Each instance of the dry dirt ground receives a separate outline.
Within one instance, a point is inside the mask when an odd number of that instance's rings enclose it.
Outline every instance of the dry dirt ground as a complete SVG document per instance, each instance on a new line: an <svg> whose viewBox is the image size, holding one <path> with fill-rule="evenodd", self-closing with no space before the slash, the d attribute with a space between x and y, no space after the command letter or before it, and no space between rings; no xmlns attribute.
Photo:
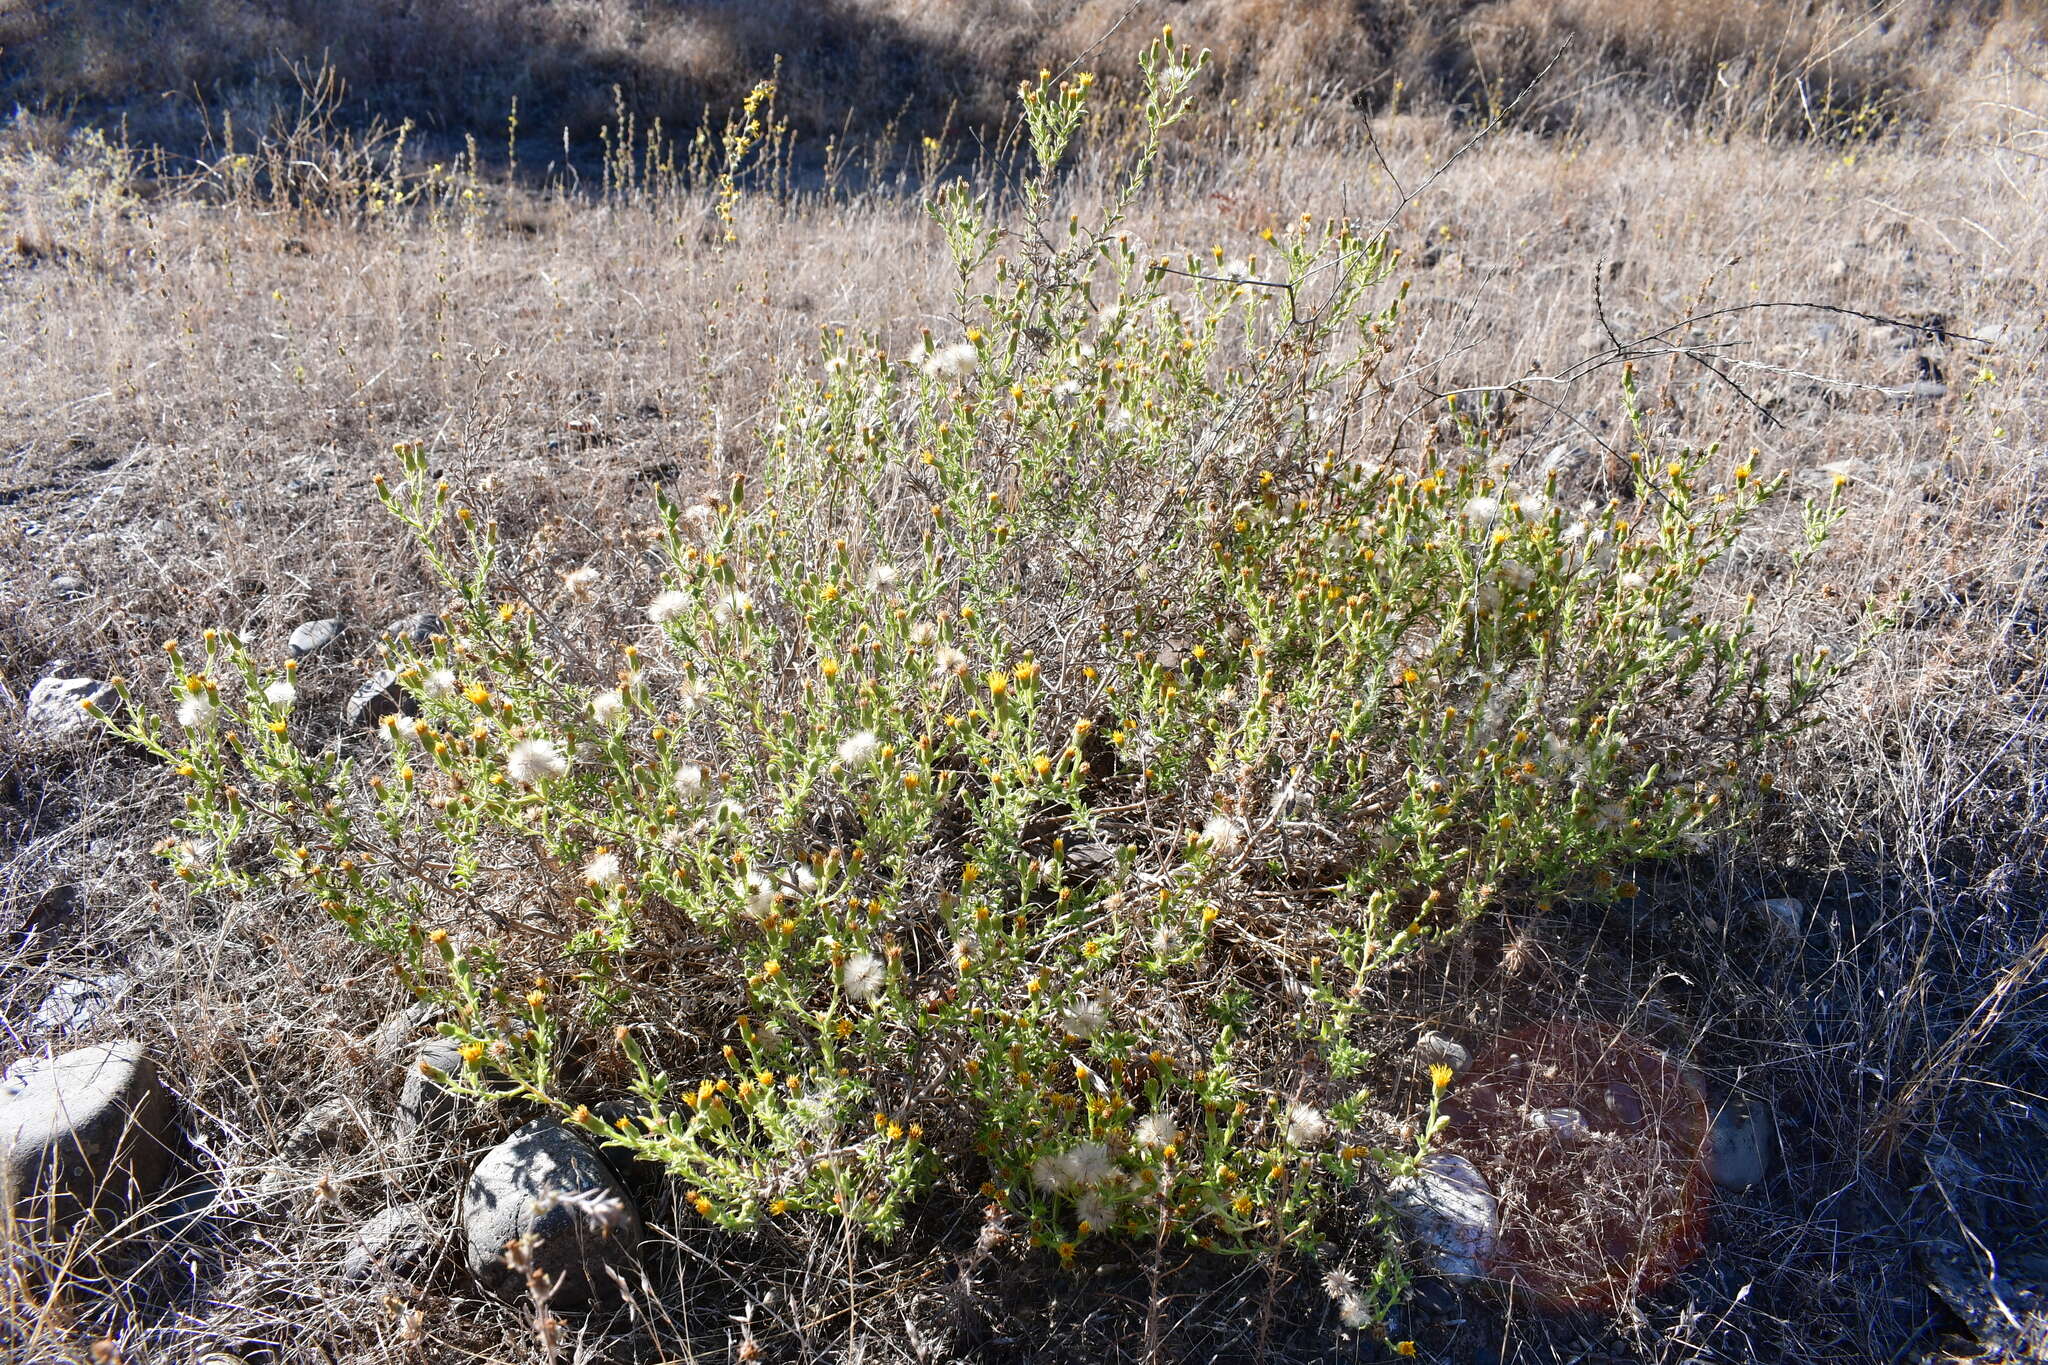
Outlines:
<svg viewBox="0 0 2048 1365"><path fill-rule="evenodd" d="M1428 1360L1899 1361L1962 1348L1965 1323L1929 1278L2015 1287L2048 1237L2048 1002L2043 999L2048 488L2048 120L2023 115L1856 146L1659 132L1562 138L1503 130L1460 153L1475 126L1421 115L1375 122L1307 105L1294 114L1207 122L1132 218L1148 249L1257 251L1260 231L1305 213L1391 221L1411 289L1404 365L1438 390L1520 382L1518 449L1598 448L1621 420L1614 370L1574 368L1620 341L1652 337L1640 366L1660 443L1719 443L1818 491L1846 473L1850 509L1807 606L1772 629L1848 649L1864 602L1896 602L1896 622L1853 673L1754 840L1648 873L1633 905L1510 914L1386 982L1389 1046L1432 1024L1480 1043L1538 1018L1586 1015L1621 1023L1777 1113L1780 1143L1764 1185L1714 1203L1707 1253L1668 1287L1619 1316L1563 1316L1426 1278L1402 1326ZM877 331L893 353L948 318L950 279L911 185L878 174L740 200L735 247L719 245L706 193L672 184L608 195L486 178L428 210L282 203L224 181L129 183L84 139L24 123L4 156L0 282L0 687L12 712L55 665L147 678L160 640L224 627L278 655L296 622L345 617L348 649L306 670L302 706L336 711L381 623L435 604L418 565L367 491L396 439L419 439L546 564L629 563L657 483L688 488L747 461L778 372L808 364L821 326ZM272 905L189 901L150 856L174 809L169 784L136 755L99 744L40 745L0 733L0 917L11 930L52 884L77 884L85 902L45 955L0 942L0 1026L9 1055L132 1033L163 1058L186 1118L185 1180L158 1220L93 1260L60 1266L28 1248L0 1286L0 1356L184 1361L227 1350L245 1360L1096 1360L1134 1357L1148 1289L1136 1262L1067 1275L1020 1251L972 1260L973 1211L935 1207L902 1244L848 1246L827 1228L733 1243L653 1202L652 1293L632 1321L573 1322L553 1341L521 1310L482 1301L444 1261L419 1286L343 1290L334 1271L352 1227L395 1198L425 1198L445 1224L468 1152L507 1125L487 1114L425 1156L392 1143L396 984L333 926ZM1190 1262L1167 1282L1167 1359L1379 1359L1383 1345L1344 1334L1299 1267ZM1791 526L1749 542L1736 573L1773 574ZM1805 903L1795 928L1756 907L1773 896ZM1084 156L1070 193L1099 194L1098 168Z"/></svg>

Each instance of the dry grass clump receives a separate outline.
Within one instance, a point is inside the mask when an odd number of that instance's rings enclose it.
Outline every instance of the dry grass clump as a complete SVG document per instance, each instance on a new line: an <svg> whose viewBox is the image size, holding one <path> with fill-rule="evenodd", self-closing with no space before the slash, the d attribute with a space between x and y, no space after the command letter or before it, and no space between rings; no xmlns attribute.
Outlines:
<svg viewBox="0 0 2048 1365"><path fill-rule="evenodd" d="M1713 1205L1707 1255L1662 1292L1600 1323L1557 1322L1427 1289L1400 1329L1432 1352L1591 1350L1632 1357L1871 1360L1947 1330L1914 1260L1915 1243L1951 1241L2005 1255L2048 1238L2034 1204L2048 1041L2039 1003L2047 801L2040 570L2048 551L2044 179L2038 86L1988 128L1932 109L1928 131L1852 148L1673 134L1655 149L1584 119L1570 141L1510 128L1429 179L1465 134L1436 116L1360 123L1222 115L1131 215L1147 249L1249 252L1301 214L1392 216L1412 313L1392 366L1437 394L1514 382L1508 453L1533 466L1555 452L1578 497L1618 488L1621 415L1611 378L1577 363L1633 342L1657 451L1710 440L1821 493L1843 473L1849 505L1808 606L1767 622L1785 644L1850 646L1865 601L1903 604L1751 841L1650 873L1630 904L1517 905L1373 983L1370 1031L1389 1108L1421 1113L1429 1082L1405 1071L1414 1030L1446 1026L1475 1046L1557 1018L1597 1018L1779 1109L1782 1169L1763 1190ZM54 658L137 677L163 637L228 627L277 660L294 622L337 613L354 623L339 655L304 667L299 706L329 727L383 622L442 599L365 487L395 440L429 439L448 478L482 490L537 574L643 571L652 487L697 496L757 459L778 371L814 365L819 328L876 328L893 355L955 322L934 228L894 192L742 193L723 250L710 182L594 197L454 176L404 211L293 211L217 184L144 198L118 154L20 128L0 168L6 228L0 331L16 343L0 392L11 440L0 470L0 554L24 568L0 581L0 682L17 701ZM392 1201L422 1198L445 1229L459 1171L508 1122L490 1111L424 1154L389 1138L406 996L326 920L269 903L187 899L150 855L176 799L132 754L32 747L0 739L6 923L60 878L85 883L88 912L41 957L10 939L0 971L0 1024L18 1052L136 1032L175 1076L193 1146L168 1227L117 1229L92 1258L17 1244L0 1295L0 1354L84 1360L102 1338L133 1360L234 1350L251 1360L724 1356L812 1359L895 1346L913 1358L1142 1359L1148 1339L1190 1359L1265 1344L1273 1360L1336 1355L1331 1301L1287 1263L1182 1263L1157 1281L1140 1255L1081 1281L957 1209L912 1209L905 1241L849 1242L834 1222L740 1238L702 1225L650 1190L649 1219L666 1229L633 1321L582 1324L551 1347L526 1313L482 1302L443 1259L416 1285L345 1291L333 1278L351 1228ZM59 1039L34 1019L52 986L120 974L112 1009ZM1775 525L1739 546L1723 585L1730 599L1781 573L1797 527ZM1395 444L1417 450L1443 409L1421 392ZM1785 894L1808 906L1796 933L1755 905ZM1083 205L1102 190L1087 152L1066 192ZM1943 397L1893 396L1937 366ZM1623 23L1586 5L1556 21Z"/></svg>

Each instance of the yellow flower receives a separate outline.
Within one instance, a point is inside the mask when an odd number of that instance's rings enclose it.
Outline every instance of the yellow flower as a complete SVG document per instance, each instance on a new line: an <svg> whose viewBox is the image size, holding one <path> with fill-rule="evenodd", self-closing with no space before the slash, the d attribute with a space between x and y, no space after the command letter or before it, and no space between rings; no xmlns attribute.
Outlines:
<svg viewBox="0 0 2048 1365"><path fill-rule="evenodd" d="M1413 1340L1405 1340L1394 1345L1393 1350L1397 1356L1408 1357L1415 1357L1417 1353L1417 1346Z"/></svg>
<svg viewBox="0 0 2048 1365"><path fill-rule="evenodd" d="M1452 1067L1446 1064L1439 1063L1431 1066L1429 1071L1434 1089L1439 1092L1446 1090L1450 1085L1454 1075Z"/></svg>

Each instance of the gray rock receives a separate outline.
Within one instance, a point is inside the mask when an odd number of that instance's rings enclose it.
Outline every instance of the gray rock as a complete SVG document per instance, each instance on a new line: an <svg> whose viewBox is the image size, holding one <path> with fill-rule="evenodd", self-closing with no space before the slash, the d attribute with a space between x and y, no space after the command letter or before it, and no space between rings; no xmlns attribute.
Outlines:
<svg viewBox="0 0 2048 1365"><path fill-rule="evenodd" d="M1119 868L1119 856L1115 848L1105 843L1090 841L1071 846L1066 851L1066 872L1070 878L1083 884L1090 884L1114 876Z"/></svg>
<svg viewBox="0 0 2048 1365"><path fill-rule="evenodd" d="M443 631L445 625L439 616L431 612L417 612L399 618L385 625L384 633L395 643L423 652L431 649L433 637Z"/></svg>
<svg viewBox="0 0 2048 1365"><path fill-rule="evenodd" d="M28 737L48 742L67 740L101 732L101 723L83 709L88 700L103 713L112 714L119 705L119 695L110 683L84 676L50 676L39 680L30 691L24 715L24 729Z"/></svg>
<svg viewBox="0 0 2048 1365"><path fill-rule="evenodd" d="M1533 1110L1529 1115L1530 1127L1535 1130L1551 1132L1561 1140L1574 1141L1587 1137L1590 1133L1585 1117L1578 1109L1567 1107L1552 1107Z"/></svg>
<svg viewBox="0 0 2048 1365"><path fill-rule="evenodd" d="M396 673L387 669L372 674L351 696L345 705L343 716L345 725L351 729L372 726L388 715L409 712L412 708L412 700L399 685Z"/></svg>
<svg viewBox="0 0 2048 1365"><path fill-rule="evenodd" d="M1448 1065L1455 1076L1461 1076L1471 1065L1471 1056L1469 1050L1445 1033L1435 1030L1427 1030L1418 1039L1415 1047L1416 1063L1425 1070L1436 1065Z"/></svg>
<svg viewBox="0 0 2048 1365"><path fill-rule="evenodd" d="M140 1200L158 1189L169 1169L172 1105L155 1066L135 1041L125 1040L72 1051L50 1059L30 1058L14 1064L0 1081L0 1181L16 1208L26 1215L49 1211L62 1223L87 1210Z"/></svg>
<svg viewBox="0 0 2048 1365"><path fill-rule="evenodd" d="M399 1279L413 1279L427 1266L434 1252L434 1229L423 1205L407 1204L386 1209L365 1223L352 1237L340 1269L342 1280L359 1286L381 1273Z"/></svg>
<svg viewBox="0 0 2048 1365"><path fill-rule="evenodd" d="M505 1264L508 1243L531 1238L529 1269L551 1286L550 1305L566 1309L617 1298L617 1289L608 1271L624 1273L632 1263L642 1231L638 1211L598 1152L579 1133L550 1117L529 1122L482 1158L464 1189L461 1214L468 1267L481 1283L509 1299L526 1293L526 1277Z"/></svg>
<svg viewBox="0 0 2048 1365"><path fill-rule="evenodd" d="M89 586L84 578L74 573L59 574L51 580L50 585L53 592L65 597L77 597L86 595L89 591Z"/></svg>
<svg viewBox="0 0 2048 1365"><path fill-rule="evenodd" d="M1602 1096L1603 1104L1611 1121L1622 1127L1632 1129L1641 1125L1646 1115L1641 1095L1633 1086L1621 1081L1612 1081L1605 1086Z"/></svg>
<svg viewBox="0 0 2048 1365"><path fill-rule="evenodd" d="M232 1207L230 1196L215 1182L203 1176L195 1175L164 1191L132 1225L143 1234L169 1240L180 1240L190 1237L211 1217Z"/></svg>
<svg viewBox="0 0 2048 1365"><path fill-rule="evenodd" d="M1498 1232L1496 1198L1484 1176L1461 1155L1438 1152L1424 1157L1416 1174L1396 1179L1389 1187L1389 1201L1413 1234L1429 1248L1439 1272L1456 1279L1485 1278L1489 1259L1496 1253Z"/></svg>
<svg viewBox="0 0 2048 1365"><path fill-rule="evenodd" d="M432 1006L424 1002L418 1002L388 1016L373 1036L373 1055L379 1064L394 1068L417 1047L416 1038L432 1020L435 1012Z"/></svg>
<svg viewBox="0 0 2048 1365"><path fill-rule="evenodd" d="M674 1178L666 1163L639 1156L620 1146L605 1144L600 1149L604 1158L629 1189L643 1196L658 1193ZM636 1132L646 1131L637 1121L649 1112L641 1101L613 1099L601 1102L594 1106L594 1112L607 1128L617 1129L623 1121Z"/></svg>
<svg viewBox="0 0 2048 1365"><path fill-rule="evenodd" d="M64 977L40 1002L31 1020L31 1029L46 1037L82 1032L107 1014L125 993L131 983L125 974L114 972L88 977Z"/></svg>
<svg viewBox="0 0 2048 1365"><path fill-rule="evenodd" d="M325 650L342 636L345 623L339 618L325 618L302 623L293 630L288 641L288 649L291 659L303 659Z"/></svg>
<svg viewBox="0 0 2048 1365"><path fill-rule="evenodd" d="M405 1075L393 1124L394 1135L404 1142L419 1134L444 1131L454 1126L461 1111L463 1100L443 1085L441 1077L460 1073L465 1065L455 1042L441 1036L425 1041L415 1053Z"/></svg>
<svg viewBox="0 0 2048 1365"><path fill-rule="evenodd" d="M1803 901L1795 898L1786 897L1766 899L1759 902L1760 908L1769 914L1793 934L1798 935L1803 934L1806 909Z"/></svg>
<svg viewBox="0 0 2048 1365"><path fill-rule="evenodd" d="M353 1144L367 1135L357 1110L350 1101L337 1097L317 1105L304 1116L286 1139L285 1150L294 1156L304 1158L326 1149Z"/></svg>
<svg viewBox="0 0 2048 1365"><path fill-rule="evenodd" d="M1706 1155L1707 1172L1716 1185L1731 1191L1744 1191L1760 1183L1768 1172L1774 1127L1771 1110L1761 1102L1741 1096L1731 1096L1716 1112L1710 1129Z"/></svg>

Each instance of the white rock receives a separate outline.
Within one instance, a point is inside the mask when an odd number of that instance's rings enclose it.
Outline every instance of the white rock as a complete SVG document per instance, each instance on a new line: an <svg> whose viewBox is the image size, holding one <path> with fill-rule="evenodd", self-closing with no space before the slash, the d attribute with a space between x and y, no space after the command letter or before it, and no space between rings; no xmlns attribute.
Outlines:
<svg viewBox="0 0 2048 1365"><path fill-rule="evenodd" d="M1484 1176L1460 1155L1438 1152L1424 1158L1416 1174L1398 1179L1389 1186L1389 1200L1417 1238L1430 1248L1439 1271L1455 1279L1483 1278L1497 1246L1497 1200Z"/></svg>
<svg viewBox="0 0 2048 1365"><path fill-rule="evenodd" d="M373 727L386 715L408 713L414 708L412 700L399 685L396 673L388 669L375 672L353 693L345 705L343 715L344 723L348 728Z"/></svg>
<svg viewBox="0 0 2048 1365"><path fill-rule="evenodd" d="M96 1022L114 1006L130 985L129 977L120 973L107 973L90 977L67 977L59 981L39 1004L29 1024L32 1030L47 1037L82 1032Z"/></svg>
<svg viewBox="0 0 2048 1365"><path fill-rule="evenodd" d="M1533 1110L1529 1115L1529 1122L1532 1129L1552 1132L1565 1139L1578 1139L1587 1136L1590 1131L1584 1116L1578 1109L1568 1107L1553 1107Z"/></svg>
<svg viewBox="0 0 2048 1365"><path fill-rule="evenodd" d="M444 623L439 616L431 612L417 612L399 618L385 625L384 634L397 643L424 653L430 651L434 635L444 630Z"/></svg>
<svg viewBox="0 0 2048 1365"><path fill-rule="evenodd" d="M102 724L83 709L82 703L89 700L104 713L111 714L119 703L118 694L110 683L84 676L54 676L41 679L31 688L24 715L24 729L31 738L52 742L98 733Z"/></svg>

